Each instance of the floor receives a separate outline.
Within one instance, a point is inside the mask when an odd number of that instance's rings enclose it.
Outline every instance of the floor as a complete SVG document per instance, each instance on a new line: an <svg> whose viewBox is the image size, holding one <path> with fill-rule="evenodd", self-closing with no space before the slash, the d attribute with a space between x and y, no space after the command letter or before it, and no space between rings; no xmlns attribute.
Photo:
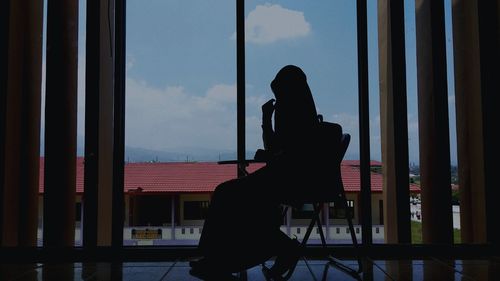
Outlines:
<svg viewBox="0 0 500 281"><path fill-rule="evenodd" d="M162 281L174 280L178 281L191 280L200 280L189 275L190 268L188 261L177 261L173 262L148 262L124 263L120 266L107 263L89 264L38 264L33 268L26 265L12 264L0 264L0 281L10 281L55 280L60 281L69 280L73 281L82 280L107 280L128 281L145 280ZM481 260L459 260L451 261L436 259L414 260L364 260L364 273L359 275L359 280L500 280L500 257ZM310 260L306 261L300 261L290 280L356 280L355 278L328 264L326 260ZM259 265L240 275L240 280L265 280ZM351 260L341 261L350 267L357 268L357 262Z"/></svg>

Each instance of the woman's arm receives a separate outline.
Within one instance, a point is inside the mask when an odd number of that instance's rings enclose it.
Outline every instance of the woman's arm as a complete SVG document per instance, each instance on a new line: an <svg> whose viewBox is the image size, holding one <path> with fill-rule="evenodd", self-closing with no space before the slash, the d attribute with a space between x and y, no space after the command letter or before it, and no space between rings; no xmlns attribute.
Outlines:
<svg viewBox="0 0 500 281"><path fill-rule="evenodd" d="M274 143L275 135L274 131L272 127L272 115L274 111L274 99L271 99L263 105L262 106L262 133L264 149L267 151L272 152L274 147Z"/></svg>

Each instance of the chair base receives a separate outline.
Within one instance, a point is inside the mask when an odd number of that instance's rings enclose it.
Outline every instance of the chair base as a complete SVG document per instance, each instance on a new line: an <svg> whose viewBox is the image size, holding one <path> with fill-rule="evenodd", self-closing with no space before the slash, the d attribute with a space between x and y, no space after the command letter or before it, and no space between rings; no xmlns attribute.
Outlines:
<svg viewBox="0 0 500 281"><path fill-rule="evenodd" d="M362 268L358 268L358 270L353 269L347 266L337 259L331 255L328 256L329 264L331 266L333 266L346 273L350 275L354 278L358 280L361 280L361 278L359 274L362 272Z"/></svg>
<svg viewBox="0 0 500 281"><path fill-rule="evenodd" d="M346 218L349 226L349 230L353 244L358 252L358 256L357 260L358 264L358 269L356 270L349 267L344 264L339 260L335 258L331 254L328 254L327 258L331 266L334 266L346 273L350 275L356 279L360 279L359 275L363 270L361 259L359 254L358 245L353 226L351 217L347 216ZM314 210L313 217L309 225L305 235L301 243L302 247L305 247L313 229L316 226L320 235L323 248L327 247L325 236L322 229L322 224L320 218L320 214L324 208L321 207L322 203L320 202L318 203L312 203ZM347 200L343 191L341 197L342 206L347 209ZM283 217L284 215L288 207L288 205L283 213Z"/></svg>
<svg viewBox="0 0 500 281"><path fill-rule="evenodd" d="M285 281L289 279L292 275L295 269L295 265L282 275L275 275L273 274L271 269L264 264L266 263L262 264L262 271L266 280L267 281L272 281L270 280L277 281Z"/></svg>

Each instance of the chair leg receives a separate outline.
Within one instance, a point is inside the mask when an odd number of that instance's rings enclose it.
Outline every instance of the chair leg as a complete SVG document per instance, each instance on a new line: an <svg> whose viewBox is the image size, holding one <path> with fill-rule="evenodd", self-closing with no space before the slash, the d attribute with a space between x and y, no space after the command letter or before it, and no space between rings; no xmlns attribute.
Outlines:
<svg viewBox="0 0 500 281"><path fill-rule="evenodd" d="M282 216L283 219L286 217L288 209L289 206L285 206L283 209Z"/></svg>
<svg viewBox="0 0 500 281"><path fill-rule="evenodd" d="M324 233L322 229L322 225L320 220L320 216L322 209L321 203L320 203L316 205L315 206L315 213L317 213L315 219L317 223L318 231L319 232L322 243L323 248L326 248L326 241Z"/></svg>
<svg viewBox="0 0 500 281"><path fill-rule="evenodd" d="M353 244L356 250L358 259L358 270L356 270L352 268L347 266L335 258L331 255L328 257L329 263L330 265L334 266L350 275L358 280L360 279L359 275L362 271L362 266L359 253L356 237L354 237L353 240ZM348 218L349 228L351 233L351 237L352 237L352 233L354 233L352 223L353 222L349 219Z"/></svg>
<svg viewBox="0 0 500 281"><path fill-rule="evenodd" d="M359 273L361 273L363 269L358 245L357 240L354 229L351 216L350 215L347 211L347 201L344 193L342 197L343 204L346 209L346 216L351 237L353 245L356 251L358 265L358 269L357 271L349 267L338 261L332 256L329 257L331 264L346 272L354 277L359 278L358 272Z"/></svg>
<svg viewBox="0 0 500 281"><path fill-rule="evenodd" d="M314 208L314 211L313 218L310 223L301 244L304 246L305 246L308 240L313 229L317 222L317 220L319 217L319 213L321 209L317 208L315 204L313 204Z"/></svg>
<svg viewBox="0 0 500 281"><path fill-rule="evenodd" d="M362 264L360 255L359 250L358 244L352 221L351 217L348 214L347 218L349 226L351 237L352 241L357 253L358 269L358 273L362 272Z"/></svg>
<svg viewBox="0 0 500 281"><path fill-rule="evenodd" d="M345 272L349 274L357 279L359 279L359 273L361 273L363 269L362 268L362 264L358 246L357 239L355 234L351 216L350 215L347 210L348 210L347 201L345 194L342 194L341 198L341 202L343 206L346 210L346 216L351 237L353 245L356 251L358 265L358 269L357 271L347 266L340 262L332 256L330 255L329 259L331 265L335 266Z"/></svg>

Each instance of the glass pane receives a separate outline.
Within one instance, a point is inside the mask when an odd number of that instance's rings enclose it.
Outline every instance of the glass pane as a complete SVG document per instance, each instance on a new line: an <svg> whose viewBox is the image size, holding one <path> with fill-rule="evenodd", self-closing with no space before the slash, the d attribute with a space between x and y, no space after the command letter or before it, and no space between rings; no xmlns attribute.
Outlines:
<svg viewBox="0 0 500 281"><path fill-rule="evenodd" d="M376 1L367 1L367 17L368 55L369 102L370 120L370 155L372 160L371 165L371 180L372 200L371 204L372 212L372 235L373 243L383 243L385 238L384 233L383 184L382 166L381 147L381 128L380 121L379 68L378 29L378 13Z"/></svg>
<svg viewBox="0 0 500 281"><path fill-rule="evenodd" d="M461 243L460 222L460 197L458 175L458 155L456 125L455 90L454 69L453 36L452 9L451 0L446 0L444 5L445 9L445 21L446 43L447 68L448 80L448 100L450 141L451 178L452 208L454 235L454 243Z"/></svg>
<svg viewBox="0 0 500 281"><path fill-rule="evenodd" d="M351 135L351 140L342 165L342 171L348 200L353 203L352 212L357 215L352 219L355 227L359 228L359 215L361 207L359 203L359 153L357 51L356 24L356 1L331 1L327 0L309 1L270 1L248 0L245 7L246 39L246 127L246 137L248 153L251 158L256 150L263 148L261 110L262 104L274 97L270 87L271 82L282 67L292 64L301 68L307 76L307 81L312 93L318 114L322 115L325 121L337 123L342 126L343 132ZM347 220L330 217L325 205L320 216L329 243L351 243L350 235L346 234ZM307 210L292 210L290 221L284 220L283 231L292 237L296 235L300 240L304 235L312 213ZM320 235L313 230L309 243L319 243ZM360 242L362 233L356 233ZM342 229L337 233L336 228ZM305 163L296 163L300 166Z"/></svg>
<svg viewBox="0 0 500 281"><path fill-rule="evenodd" d="M85 50L86 42L86 11L87 1L85 0L79 2L79 37L78 49L79 47L78 56L78 95L77 138L77 170L76 187L77 191L76 204L76 217L75 246L82 246L82 235L81 230L83 215L83 206L82 201L84 190L84 158L85 136L85 90L86 48Z"/></svg>
<svg viewBox="0 0 500 281"><path fill-rule="evenodd" d="M410 184L420 185L419 156L419 143L418 120L418 100L417 77L416 46L415 10L415 3L405 2L405 32L406 54L407 99L408 111L408 140L410 180ZM422 228L421 223L422 219L421 212L421 202L419 193L410 193L410 211L412 243L421 243L422 239Z"/></svg>
<svg viewBox="0 0 500 281"><path fill-rule="evenodd" d="M406 46L407 85L408 95L408 130L409 144L410 176L410 186L415 186L420 187L419 150L418 115L418 103L416 47L415 12L415 2L409 1L405 3L405 24ZM454 239L454 243L460 243L460 213L458 183L457 166L457 153L456 130L454 95L454 80L452 18L451 13L452 7L451 0L445 0L444 4L445 18L446 52L448 83L448 102L450 142L451 189L453 200L452 204L453 217ZM412 243L418 244L422 243L422 225L421 200L419 192L410 192L410 199Z"/></svg>
<svg viewBox="0 0 500 281"><path fill-rule="evenodd" d="M42 187L44 187L43 177L44 171L44 147L45 125L45 110L44 112L46 95L45 96L46 88L46 36L43 36L42 51L42 74L41 97L41 107L40 140L40 156L39 179L39 186L38 211L37 243L39 247L43 246L43 198ZM43 34L45 35L47 31L47 5L48 4L44 3L43 26Z"/></svg>
<svg viewBox="0 0 500 281"><path fill-rule="evenodd" d="M146 1L127 1L127 72L126 81L125 216L124 245L164 245L187 244L196 245L200 236L204 216L214 188L223 181L236 177L236 168L231 165L218 165L216 161L236 158L236 78L235 1L220 0L216 1L193 0L187 1L162 0Z"/></svg>

